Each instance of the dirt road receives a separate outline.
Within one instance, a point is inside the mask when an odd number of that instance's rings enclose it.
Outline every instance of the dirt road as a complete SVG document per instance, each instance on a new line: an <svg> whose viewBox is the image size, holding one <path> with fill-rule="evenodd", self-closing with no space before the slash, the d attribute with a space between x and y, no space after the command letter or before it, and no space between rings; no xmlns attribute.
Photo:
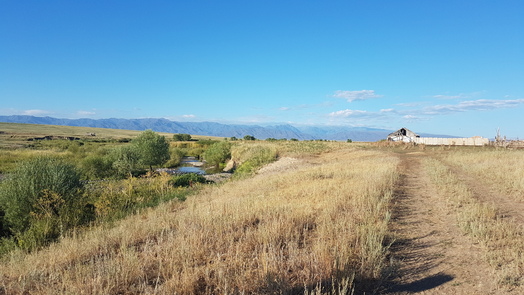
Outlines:
<svg viewBox="0 0 524 295"><path fill-rule="evenodd" d="M401 160L400 170L401 174L401 180L396 190L395 202L393 209L392 229L398 239L392 248L393 258L398 262L398 269L395 274L380 293L386 294L508 294L506 290L501 290L493 276L493 270L483 258L484 249L461 231L457 224L456 216L445 198L440 195L422 166L422 159L427 156L424 152L412 152L408 153L399 153Z"/></svg>

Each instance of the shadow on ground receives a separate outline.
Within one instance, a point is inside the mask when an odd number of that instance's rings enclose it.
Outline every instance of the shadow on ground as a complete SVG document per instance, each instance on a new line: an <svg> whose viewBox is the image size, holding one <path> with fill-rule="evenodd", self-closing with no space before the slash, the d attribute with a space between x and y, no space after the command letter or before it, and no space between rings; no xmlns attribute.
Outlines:
<svg viewBox="0 0 524 295"><path fill-rule="evenodd" d="M446 283L454 279L452 276L445 274L440 273L440 274L433 275L425 278L408 283L404 284L394 284L388 285L386 291L380 294L405 293L415 293L430 290Z"/></svg>

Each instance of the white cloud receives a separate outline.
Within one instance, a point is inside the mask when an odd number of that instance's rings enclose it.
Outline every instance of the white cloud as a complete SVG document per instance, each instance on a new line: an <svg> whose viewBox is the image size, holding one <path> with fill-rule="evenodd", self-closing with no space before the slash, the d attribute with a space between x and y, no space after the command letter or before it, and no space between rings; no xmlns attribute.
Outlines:
<svg viewBox="0 0 524 295"><path fill-rule="evenodd" d="M524 99L504 100L498 100L481 99L477 100L463 101L457 104L437 105L429 107L424 108L423 110L425 114L437 114L458 112L473 111L483 111L501 108L512 108L516 107L521 104L524 104Z"/></svg>
<svg viewBox="0 0 524 295"><path fill-rule="evenodd" d="M464 99L470 97L463 94L458 94L460 95L434 95L433 98L442 99Z"/></svg>
<svg viewBox="0 0 524 295"><path fill-rule="evenodd" d="M31 110L26 110L22 111L23 116L24 115L35 116L51 114L51 112L50 111L35 109Z"/></svg>
<svg viewBox="0 0 524 295"><path fill-rule="evenodd" d="M424 104L427 104L424 102L411 102L409 103L399 103L395 104L398 106L407 107L418 107Z"/></svg>
<svg viewBox="0 0 524 295"><path fill-rule="evenodd" d="M287 111L291 109L292 108L286 107L280 107L279 110L282 111Z"/></svg>
<svg viewBox="0 0 524 295"><path fill-rule="evenodd" d="M478 92L466 93L461 93L457 95L434 95L433 98L446 100L461 99L471 99L477 97L478 97L484 93L484 91L476 91Z"/></svg>
<svg viewBox="0 0 524 295"><path fill-rule="evenodd" d="M331 96L338 98L343 98L347 100L348 102L352 102L356 100L365 100L373 98L378 98L383 96L381 95L377 95L374 90L366 90L352 91L342 90L338 90Z"/></svg>
<svg viewBox="0 0 524 295"><path fill-rule="evenodd" d="M195 118L196 116L192 114L187 114L189 115L182 115L183 118Z"/></svg>
<svg viewBox="0 0 524 295"><path fill-rule="evenodd" d="M77 111L77 115L82 116L92 116L96 114L95 112L87 111L79 110L81 111Z"/></svg>
<svg viewBox="0 0 524 295"><path fill-rule="evenodd" d="M387 108L389 109L381 109L380 112L383 113L391 113L395 112L395 109L391 108Z"/></svg>
<svg viewBox="0 0 524 295"><path fill-rule="evenodd" d="M372 113L365 111L359 110L355 110L345 109L347 110L342 110L330 113L329 116L332 117L359 117L372 115Z"/></svg>

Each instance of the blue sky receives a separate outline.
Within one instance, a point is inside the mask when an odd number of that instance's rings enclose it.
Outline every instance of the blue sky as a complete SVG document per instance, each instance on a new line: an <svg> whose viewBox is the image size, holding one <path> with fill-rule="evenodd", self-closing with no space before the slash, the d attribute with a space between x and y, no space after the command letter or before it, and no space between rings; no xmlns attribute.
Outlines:
<svg viewBox="0 0 524 295"><path fill-rule="evenodd" d="M403 126L420 133L494 137L498 127L504 136L524 139L524 1L441 0L349 1L54 1L10 1L0 0L0 115L22 114L63 118L166 118L177 121L212 121L226 123L365 126L395 130Z"/></svg>

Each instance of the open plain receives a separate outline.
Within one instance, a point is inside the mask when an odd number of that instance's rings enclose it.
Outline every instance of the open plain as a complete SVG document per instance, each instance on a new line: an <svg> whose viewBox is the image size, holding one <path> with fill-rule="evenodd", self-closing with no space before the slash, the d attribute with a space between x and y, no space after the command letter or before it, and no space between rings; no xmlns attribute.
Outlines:
<svg viewBox="0 0 524 295"><path fill-rule="evenodd" d="M185 200L170 200L152 208L146 208L117 221L93 225L64 234L57 242L37 251L13 250L2 258L0 265L0 294L522 294L524 266L523 208L524 186L524 151L478 147L432 147L379 143L238 141L232 147L245 152L263 148L275 151L277 160L247 176L230 178L227 182L197 186ZM3 148L5 156L14 151Z"/></svg>

